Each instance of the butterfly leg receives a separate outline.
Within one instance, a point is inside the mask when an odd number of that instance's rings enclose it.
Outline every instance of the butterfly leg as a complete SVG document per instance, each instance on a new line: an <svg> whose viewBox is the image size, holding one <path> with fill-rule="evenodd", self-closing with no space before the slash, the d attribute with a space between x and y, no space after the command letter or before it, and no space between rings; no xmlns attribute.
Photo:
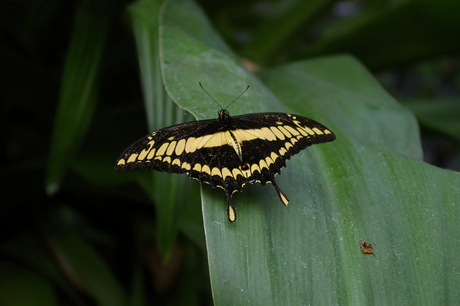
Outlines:
<svg viewBox="0 0 460 306"><path fill-rule="evenodd" d="M274 187L277 192L280 199L285 206L287 206L289 202L289 200L282 190L279 187L276 182L274 178L271 181Z"/></svg>
<svg viewBox="0 0 460 306"><path fill-rule="evenodd" d="M236 216L232 201L232 195L234 195L230 192L226 192L227 194L227 205L228 217L229 221L233 222L236 220Z"/></svg>

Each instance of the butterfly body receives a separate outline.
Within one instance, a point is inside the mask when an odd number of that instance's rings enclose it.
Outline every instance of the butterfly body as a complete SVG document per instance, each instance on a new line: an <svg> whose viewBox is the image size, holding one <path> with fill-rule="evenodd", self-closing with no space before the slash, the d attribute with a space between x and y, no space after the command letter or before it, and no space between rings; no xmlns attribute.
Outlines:
<svg viewBox="0 0 460 306"><path fill-rule="evenodd" d="M333 141L336 137L331 131L321 124L313 120L301 116L284 113L261 113L241 115L232 117L227 110L223 109L218 114L218 118L213 120L204 120L176 125L158 130L144 137L130 146L120 157L115 166L115 171L124 172L140 170L153 170L174 173L187 173L190 178L196 179L201 183L205 183L222 188L226 193L229 220L233 222L236 217L232 201L232 194L237 191L242 192L244 184L259 182L264 185L268 182L272 183L283 204L287 205L289 201L275 182L275 175L280 173L281 169L286 166L286 160L312 144Z"/></svg>

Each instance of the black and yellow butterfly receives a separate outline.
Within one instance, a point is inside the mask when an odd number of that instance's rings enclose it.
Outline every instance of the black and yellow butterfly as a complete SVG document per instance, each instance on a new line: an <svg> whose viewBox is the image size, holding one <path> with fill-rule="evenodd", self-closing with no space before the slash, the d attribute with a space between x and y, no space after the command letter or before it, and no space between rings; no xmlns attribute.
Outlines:
<svg viewBox="0 0 460 306"><path fill-rule="evenodd" d="M213 188L220 187L226 192L228 217L231 222L235 221L236 217L232 201L232 194L237 191L242 192L244 184L259 182L264 185L268 182L272 183L283 204L287 205L289 201L287 197L278 186L274 178L286 165L286 161L293 155L313 144L328 142L335 140L335 135L323 125L313 120L301 116L285 113L258 113L242 115L232 117L227 110L223 109L218 112L218 119L204 120L180 124L158 130L148 135L129 146L121 155L115 164L115 171L124 172L140 170L152 170L171 173L187 173L189 177L196 179L201 183L210 184Z"/></svg>

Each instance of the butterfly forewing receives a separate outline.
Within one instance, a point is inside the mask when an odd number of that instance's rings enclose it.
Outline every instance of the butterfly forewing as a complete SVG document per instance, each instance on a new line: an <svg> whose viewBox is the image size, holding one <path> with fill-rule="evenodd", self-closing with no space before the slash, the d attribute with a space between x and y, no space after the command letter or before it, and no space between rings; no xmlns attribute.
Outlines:
<svg viewBox="0 0 460 306"><path fill-rule="evenodd" d="M197 158L196 151L190 151L193 146L193 140L203 135L207 135L209 130L215 129L213 125L219 122L216 120L202 120L204 121L191 122L177 125L161 129L149 134L141 139L130 145L120 156L115 166L115 170L119 172L126 172L140 170L151 170L162 171L172 173L181 173L188 172L192 167L193 160Z"/></svg>
<svg viewBox="0 0 460 306"><path fill-rule="evenodd" d="M243 162L247 163L251 170L251 175L250 180L260 181L263 185L264 183L272 180L275 175L280 173L282 167L286 167L286 161L293 155L313 144L332 141L335 139L335 135L326 127L315 121L304 117L282 113L264 113L260 114L252 114L239 116L235 116L234 119L239 122L238 126L240 127L236 134L243 140Z"/></svg>

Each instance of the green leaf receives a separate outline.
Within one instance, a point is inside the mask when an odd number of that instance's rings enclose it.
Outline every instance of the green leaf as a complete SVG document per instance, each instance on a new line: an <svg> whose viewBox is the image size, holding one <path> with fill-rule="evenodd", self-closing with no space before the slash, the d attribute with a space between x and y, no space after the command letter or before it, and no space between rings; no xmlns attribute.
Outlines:
<svg viewBox="0 0 460 306"><path fill-rule="evenodd" d="M417 122L412 114L406 109L394 101L365 68L361 66L353 59L346 57L338 57L329 59L310 61L307 65L303 63L284 67L272 73L264 73L260 75L264 80L264 84L270 83L270 90L295 112L315 113L323 117L327 117L342 130L347 131L346 137L355 139L361 144L372 146L382 147L393 152L409 156L415 159L422 160L422 152ZM308 88L298 92L297 87L306 86L308 83ZM304 72L309 69L315 72L310 74ZM288 75L277 75L279 70ZM291 77L294 74L299 74L298 78ZM328 127L333 124L324 122ZM373 137L369 137L370 132Z"/></svg>
<svg viewBox="0 0 460 306"><path fill-rule="evenodd" d="M460 53L460 42L457 38L460 30L460 26L458 22L460 9L460 1L450 0L436 2L429 0L405 0L396 2L390 1L383 7L379 5L364 14L344 20L331 27L314 43L310 47L305 56L313 57L326 54L349 53L359 58L369 67L373 69L381 69L386 67L408 63L441 56L456 54Z"/></svg>
<svg viewBox="0 0 460 306"><path fill-rule="evenodd" d="M96 3L92 1L86 0L80 3L75 16L74 30L66 58L60 91L58 108L57 108L48 160L45 184L46 192L51 195L58 191L68 167L75 155L88 129L95 108L97 95L97 78L99 70L108 28L110 15L105 12L110 9L110 4L104 1Z"/></svg>
<svg viewBox="0 0 460 306"><path fill-rule="evenodd" d="M183 110L173 103L164 89L163 80L161 76L159 41L158 15L163 1L156 1L145 0L135 2L129 9L133 23L138 53L140 72L149 132L156 130L163 127L192 120L191 116L186 114ZM176 241L178 230L177 218L183 206L192 191L192 185L185 176L170 175L165 173L151 172L151 176L139 175L137 181L155 205L157 216L157 235L159 251L165 262L168 261Z"/></svg>
<svg viewBox="0 0 460 306"><path fill-rule="evenodd" d="M449 99L415 99L403 101L404 105L412 111L417 117L421 124L434 130L445 134L460 140L460 101Z"/></svg>
<svg viewBox="0 0 460 306"><path fill-rule="evenodd" d="M262 73L259 78L244 70L210 30L202 12L190 1L170 1L164 12L161 36L162 71L169 94L181 106L192 111L200 119L216 117L216 105L205 96L196 83L199 79L218 101L232 101L248 83L252 88L229 109L234 114L262 111L288 111L315 119L329 127L337 136L336 142L314 146L293 157L276 181L291 200L288 207L283 207L271 186L246 185L243 193L233 194L237 220L233 223L227 222L225 196L221 190L213 190L207 185L202 185L202 204L213 295L215 305L288 305L311 304L323 305L340 304L348 305L367 304L421 304L438 305L459 303L460 275L455 272L460 263L458 256L460 231L458 207L460 203L460 176L453 172L437 168L422 162L419 133L414 116L390 97L359 63L347 56L297 63ZM362 254L359 239L372 242L376 257ZM193 28L186 26L191 20L199 21ZM211 33L204 40L198 33Z"/></svg>
<svg viewBox="0 0 460 306"><path fill-rule="evenodd" d="M135 36L136 40L141 78L140 78L144 96L144 100L149 130L155 130L161 128L166 124L171 125L173 116L171 112L172 106L163 87L159 62L159 46L158 38L159 34L158 25L158 14L163 0L154 1L145 0L136 2L129 7L129 12L131 16ZM165 112L164 108L169 108L169 111Z"/></svg>
<svg viewBox="0 0 460 306"><path fill-rule="evenodd" d="M225 107L233 101L247 86L251 84L251 89L232 105L233 115L269 109L280 105L271 93L265 90L261 90L256 84L260 84L256 77L248 73L239 62L237 58L224 43L221 38L214 33L203 12L198 9L192 1L178 1L173 3L167 1L164 12L161 27L161 42L160 49L162 69L165 85L169 94L178 105L192 113L199 119L217 118L217 113L221 107ZM218 102L221 106L217 105L199 86L199 81ZM264 100L264 106L257 105L256 100Z"/></svg>

